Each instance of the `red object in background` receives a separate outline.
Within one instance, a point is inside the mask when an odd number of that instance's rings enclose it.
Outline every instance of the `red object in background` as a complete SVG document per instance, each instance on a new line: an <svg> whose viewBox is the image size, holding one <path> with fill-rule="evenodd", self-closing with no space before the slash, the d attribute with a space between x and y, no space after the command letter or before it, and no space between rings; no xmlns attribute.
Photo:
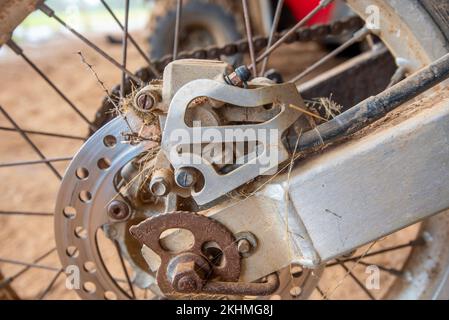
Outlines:
<svg viewBox="0 0 449 320"><path fill-rule="evenodd" d="M298 22L305 17L309 13L317 6L318 6L321 0L286 0L286 4ZM306 24L308 25L321 24L330 22L335 4L332 3L325 8L321 10Z"/></svg>

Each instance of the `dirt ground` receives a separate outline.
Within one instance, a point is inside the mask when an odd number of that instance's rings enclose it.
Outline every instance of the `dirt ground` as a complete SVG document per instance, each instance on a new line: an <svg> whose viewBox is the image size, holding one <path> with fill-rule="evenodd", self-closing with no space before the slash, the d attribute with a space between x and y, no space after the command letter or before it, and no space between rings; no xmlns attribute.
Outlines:
<svg viewBox="0 0 449 320"><path fill-rule="evenodd" d="M60 97L54 93L24 61L9 51L0 58L0 105L9 112L19 126L25 129L64 133L85 136L88 131L87 127ZM42 46L23 46L26 54L47 74L91 120L100 104L104 94L95 79L81 62L76 52L82 51L109 88L120 82L120 72L77 40L69 37L53 41ZM0 210L43 212L52 212L59 183L44 164L16 167L0 168ZM16 216L7 217L0 215L0 257L29 262L54 246L53 223L51 218ZM286 47L272 63L283 73L294 74L325 53L314 45ZM0 163L40 159L16 132L2 131L0 142ZM32 299L38 296L55 275L54 271L32 269L13 282L13 287L23 299ZM72 156L81 145L79 141L37 136L33 134L32 139L48 158ZM347 298L366 299L366 295L358 289L357 285L350 277L346 277L331 298ZM320 283L320 288L325 292L333 290L345 276L345 271L337 266L326 271ZM397 254L390 254L368 261L390 267L400 268L408 250L402 250ZM378 243L372 250L387 247L394 243L404 243L415 234L417 228L413 227ZM60 277L47 299L59 298L68 299L77 299L77 294L64 288L64 277ZM119 61L121 57L121 47L108 44L103 38L99 38L95 41ZM144 64L143 59L131 47L128 61L130 70L135 70ZM0 268L6 277L12 275L23 267L6 263L0 263ZM382 274L381 283L381 290L372 292L376 297L380 297L393 279L388 275ZM39 263L46 266L59 266L57 254L54 253ZM355 271L363 283L368 275L363 266L356 266ZM11 127L10 123L0 115L0 126ZM62 174L67 163L57 163L57 168ZM318 293L314 292L312 299L322 299ZM136 36L140 42L144 43L143 36Z"/></svg>

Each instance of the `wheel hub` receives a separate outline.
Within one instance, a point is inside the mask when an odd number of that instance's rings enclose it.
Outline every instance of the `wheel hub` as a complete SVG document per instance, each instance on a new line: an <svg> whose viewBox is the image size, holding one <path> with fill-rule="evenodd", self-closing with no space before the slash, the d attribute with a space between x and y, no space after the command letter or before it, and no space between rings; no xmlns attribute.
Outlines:
<svg viewBox="0 0 449 320"><path fill-rule="evenodd" d="M133 270L130 282L141 288L150 288L157 297L163 292L168 297L172 296L173 289L188 288L199 293L201 288L196 281L194 290L190 280L175 281L167 280L175 277L164 272L157 272L154 261L145 261L140 251L147 252L149 247L156 252L152 260L162 259L164 269L172 264L164 260L164 253L154 249L154 242L148 243L139 238L140 244L131 237L128 231L130 227L161 213L177 209L180 200L194 203L190 197L199 185L199 180L209 183L213 177L204 176L203 167L190 172L189 168L171 167L154 138L158 131L155 114L161 114L165 119L165 108L171 103L170 110L184 106L172 102L186 97L176 93L184 84L188 87L196 77L221 75L226 66L207 61L201 70L201 62L177 62L164 73L164 87L160 81L152 83L137 94L131 107L126 114L126 118L118 117L93 134L74 158L63 180L56 205L56 213L62 213L70 209L74 215L57 214L55 226L58 251L64 266L73 265L79 267L81 287L78 291L83 298L97 299L110 297L112 292L120 299L130 298L129 293L119 284L110 267L105 264L106 250L99 245L99 232L103 232L118 249L120 254ZM289 266L280 272L280 284L269 277L267 284L258 284L263 290L257 290L257 284L239 283L238 274L231 279L223 278L225 282L205 285L206 294L232 294L245 295L270 294L287 298L303 298L314 287L305 283L316 282L319 277L313 277L310 271L303 271L300 277L292 278ZM227 116L222 114L223 104L219 110L204 103L197 95L188 98L199 106L179 114L189 122L199 119L215 125L225 124L226 118L236 117L234 110L230 105ZM260 105L274 101L301 104L299 96L287 85L274 85L268 80L262 80L259 91L252 91L256 95L262 95ZM290 109L275 107L269 109L261 108L256 110L253 121L266 121L273 117L271 125L284 131L297 118ZM230 89L241 94L244 101L252 101L251 93L224 83L214 87L216 95L212 99L222 100L221 96L227 96L226 90ZM179 82L177 74L185 74L185 70L193 63L203 72L193 73L192 78ZM243 250L244 245L232 242L236 257L250 257L250 250ZM210 242L218 242L218 233L209 232ZM168 222L179 221L170 215L162 215ZM296 289L292 295L291 290L299 286L304 289L301 295ZM151 108L141 108L148 105L148 95L151 95ZM166 124L171 126L174 119L169 115ZM214 83L211 79L204 88L197 88L203 90ZM84 290L88 283L96 289ZM242 116L248 121L248 115L243 111ZM86 263L92 266L88 271L85 267ZM76 253L69 254L69 247ZM237 103L238 97L229 103ZM317 269L314 274L319 275L321 271ZM222 272L231 270L230 265ZM200 171L200 178L194 174ZM216 221L212 225L222 225ZM225 290L226 285L232 289Z"/></svg>

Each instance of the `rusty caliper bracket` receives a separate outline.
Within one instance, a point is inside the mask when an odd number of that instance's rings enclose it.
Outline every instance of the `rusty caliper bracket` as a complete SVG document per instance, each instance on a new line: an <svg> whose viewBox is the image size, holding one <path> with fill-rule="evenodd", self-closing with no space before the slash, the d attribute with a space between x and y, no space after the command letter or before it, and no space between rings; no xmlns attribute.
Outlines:
<svg viewBox="0 0 449 320"><path fill-rule="evenodd" d="M259 296L270 295L279 288L279 279L276 273L267 276L265 282L251 283L245 283L239 282L241 267L241 258L238 251L235 237L227 228L216 220L194 213L178 211L152 217L130 228L130 233L142 244L152 249L161 259L161 263L157 273L157 281L160 289L168 297L173 297L180 294L201 294L244 295ZM188 249L179 253L174 253L162 247L160 240L162 233L167 230L176 228L189 230L194 236L193 245ZM205 255L204 248L211 244L215 246L220 256L219 263L214 263L214 259Z"/></svg>

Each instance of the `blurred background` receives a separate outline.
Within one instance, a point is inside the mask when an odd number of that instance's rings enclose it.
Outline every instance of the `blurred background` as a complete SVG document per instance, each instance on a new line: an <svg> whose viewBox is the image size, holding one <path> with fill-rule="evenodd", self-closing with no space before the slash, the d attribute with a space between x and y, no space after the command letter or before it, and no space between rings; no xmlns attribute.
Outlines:
<svg viewBox="0 0 449 320"><path fill-rule="evenodd" d="M61 18L67 22L75 29L83 33L102 32L104 33L117 31L117 25L110 15L104 8L100 1L96 0L47 0L47 5L55 10ZM54 20L48 18L45 14L40 11L35 11L15 30L14 37L17 42L42 43L57 38L63 38L68 36L70 33ZM155 1L141 0L135 0L130 2L130 15L132 18L129 22L129 29L131 32L144 28L147 22ZM124 17L124 8L122 0L109 0L107 3L118 17ZM0 51L4 53L7 49L3 48Z"/></svg>
<svg viewBox="0 0 449 320"><path fill-rule="evenodd" d="M17 42L27 55L89 119L94 119L100 109L105 93L92 73L81 60L77 52L81 52L108 89L120 83L121 71L114 67L54 20L39 11L35 11L15 30L13 39ZM46 136L30 135L31 139L48 158L69 157L76 153L89 133L89 128L27 63L4 45L0 50L0 104L23 129L63 133L81 138L63 140ZM11 211L53 212L59 183L44 163L0 169L0 210ZM118 61L122 60L121 37L122 31L99 0L47 0L46 4L74 29L80 32ZM17 216L0 216L0 256L17 261L31 261L44 252L55 246L52 218ZM170 51L172 42L174 0L153 1L131 0L129 27L130 33L145 53L151 53L152 58L159 58ZM185 9L185 14L204 19L204 24L193 23L191 28L185 28L181 36L182 49L190 49L193 39L196 46L205 46L215 43L221 44L240 39L244 33L239 1L216 0L203 3L215 2L201 15L195 15L195 5ZM276 69L287 78L294 75L328 53L327 44L307 43L295 43L283 46L270 62L270 67ZM3 131L0 143L0 163L40 159L21 136L11 131ZM33 299L42 294L45 285L54 279L55 270L43 269L34 269L13 282L13 288L22 298ZM64 289L65 277L59 277L45 298L77 299L77 295L72 291ZM146 60L129 44L128 55L128 69L133 72L146 65ZM335 298L366 298L363 292L358 294L357 285L349 280L342 290L336 292ZM333 268L333 272L326 273L321 284L323 290L333 287L344 275L346 271ZM284 29L302 17L308 11L292 10L283 16L280 28ZM405 250L399 254L383 256L378 262L387 262L392 266L400 266L409 252ZM0 281L2 274L6 278L20 271L23 266L2 262L0 266ZM334 15L347 15L346 7L337 6L317 19L316 23L327 22ZM124 0L108 0L107 4L122 22L124 15ZM267 29L262 15L257 15L260 19L254 19L255 35L265 35ZM222 17L226 27L213 29L212 35L197 27L217 22ZM392 235L391 243L404 241L415 234L417 227L412 227L403 235ZM57 255L53 253L39 263L43 266L60 266ZM340 56L323 66L318 72L344 61L348 57ZM54 165L62 175L69 162L59 162ZM0 127L11 128L11 123L0 115ZM366 278L365 268L360 265L356 271L362 279ZM380 248L388 246L389 242L383 241L375 246ZM391 279L383 275L384 289ZM306 0L312 8L318 0ZM320 299L320 295L315 292L313 298ZM226 37L217 36L226 31ZM383 295L380 290L375 296Z"/></svg>

